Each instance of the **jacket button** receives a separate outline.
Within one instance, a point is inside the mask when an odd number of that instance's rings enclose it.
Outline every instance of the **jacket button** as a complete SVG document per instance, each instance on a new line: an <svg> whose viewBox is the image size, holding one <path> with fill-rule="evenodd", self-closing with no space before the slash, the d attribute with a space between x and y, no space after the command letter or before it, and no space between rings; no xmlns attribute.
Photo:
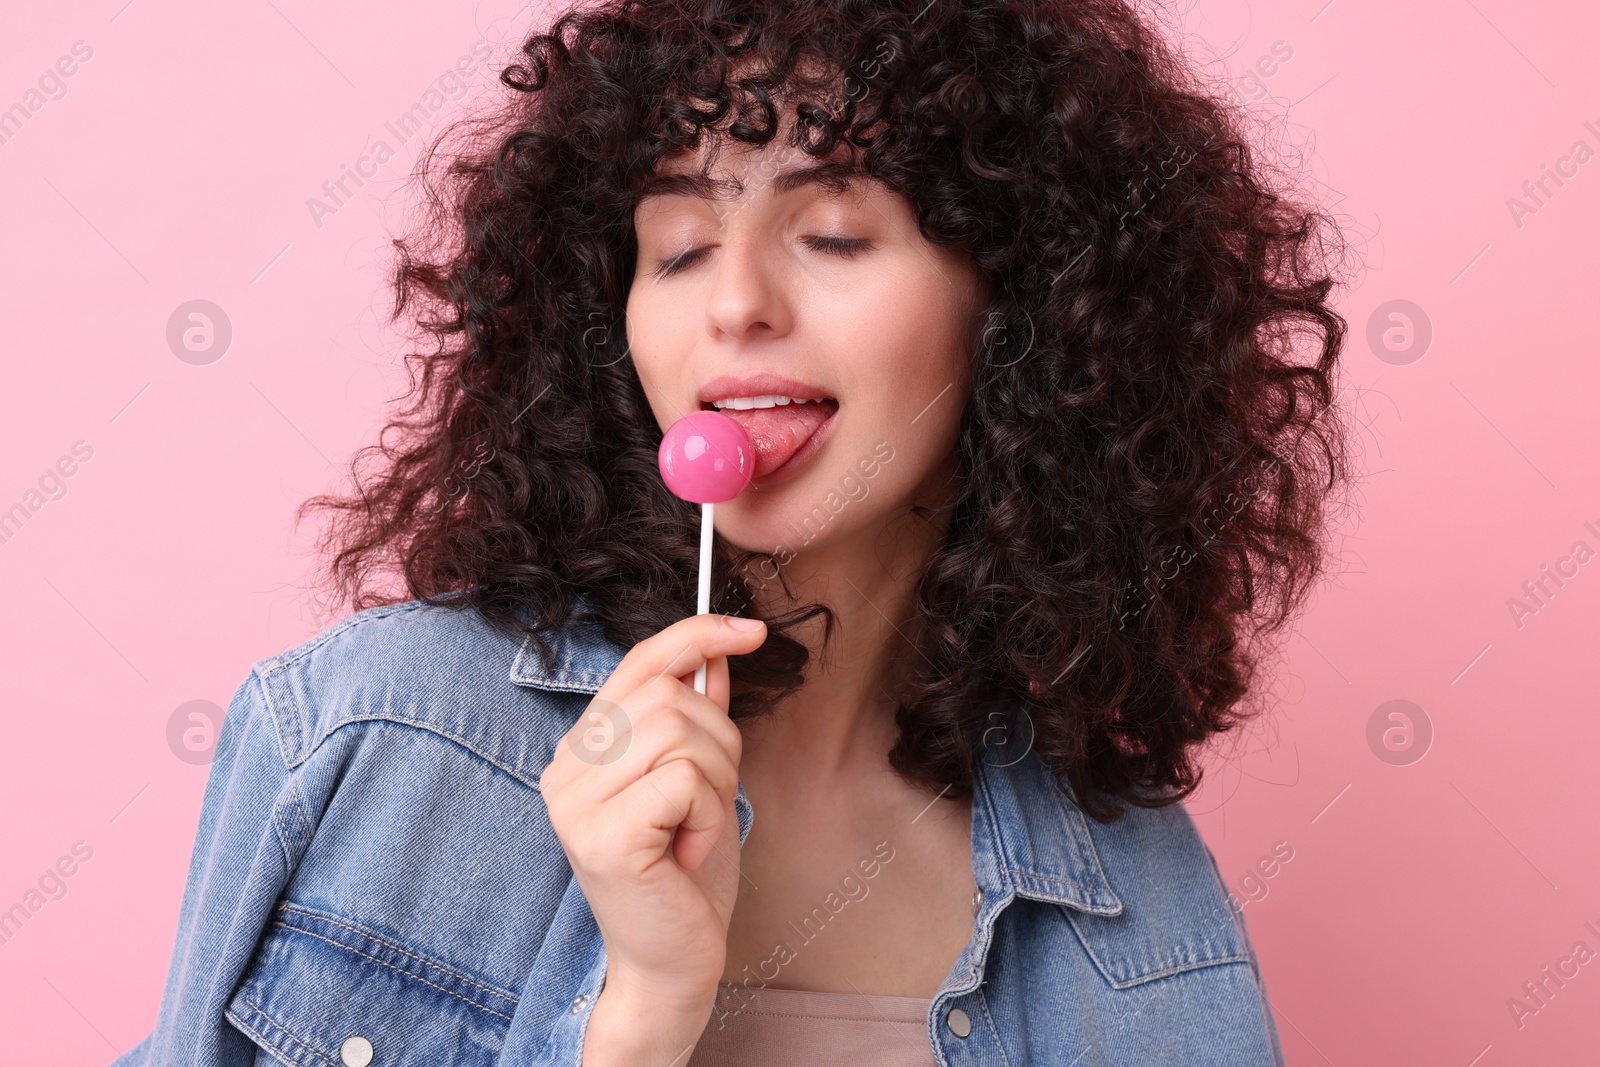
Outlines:
<svg viewBox="0 0 1600 1067"><path fill-rule="evenodd" d="M373 1060L374 1050L370 1041L364 1037L358 1035L347 1038L342 1044L340 1050L340 1058L345 1067L367 1067Z"/></svg>
<svg viewBox="0 0 1600 1067"><path fill-rule="evenodd" d="M587 1001L587 995L580 994L576 996L571 1006L571 1013L575 1015L580 1013Z"/></svg>
<svg viewBox="0 0 1600 1067"><path fill-rule="evenodd" d="M946 1015L946 1024L952 1033L961 1038L967 1037L971 1031L971 1020L965 1011L958 1007L952 1007Z"/></svg>

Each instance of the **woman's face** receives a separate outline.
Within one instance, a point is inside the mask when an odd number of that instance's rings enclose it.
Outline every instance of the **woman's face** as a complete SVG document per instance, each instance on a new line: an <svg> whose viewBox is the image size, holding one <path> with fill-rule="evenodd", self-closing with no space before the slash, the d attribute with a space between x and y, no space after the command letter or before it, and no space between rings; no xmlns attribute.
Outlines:
<svg viewBox="0 0 1600 1067"><path fill-rule="evenodd" d="M645 394L662 429L695 409L719 408L744 425L757 449L755 477L745 494L717 508L717 531L740 549L773 553L781 564L795 554L840 547L887 528L914 503L940 504L950 493L959 418L970 388L970 363L983 296L981 274L964 253L932 245L917 232L912 205L888 187L857 174L844 194L794 176L817 161L785 144L781 135L758 152L728 140L710 169L713 180L738 179L737 193L672 189L646 194L634 214L639 254L627 306L627 338ZM657 176L699 174L707 149L663 162Z"/></svg>

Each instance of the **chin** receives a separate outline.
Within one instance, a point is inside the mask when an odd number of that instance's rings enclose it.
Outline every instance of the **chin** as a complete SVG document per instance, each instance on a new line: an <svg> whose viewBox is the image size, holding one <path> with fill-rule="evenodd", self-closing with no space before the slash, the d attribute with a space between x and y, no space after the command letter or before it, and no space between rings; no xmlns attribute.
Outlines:
<svg viewBox="0 0 1600 1067"><path fill-rule="evenodd" d="M862 492L859 480L843 474L852 490L840 489L838 480L811 490L798 484L779 493L748 493L737 501L718 507L717 530L729 543L744 551L761 552L774 556L781 566L799 553L819 550L846 540L874 519L867 509L870 494Z"/></svg>
<svg viewBox="0 0 1600 1067"><path fill-rule="evenodd" d="M742 501L718 506L716 523L718 535L737 550L775 556L782 564L799 552L814 548L830 530L818 527L814 519L808 528L799 522L806 512L798 507L750 506Z"/></svg>

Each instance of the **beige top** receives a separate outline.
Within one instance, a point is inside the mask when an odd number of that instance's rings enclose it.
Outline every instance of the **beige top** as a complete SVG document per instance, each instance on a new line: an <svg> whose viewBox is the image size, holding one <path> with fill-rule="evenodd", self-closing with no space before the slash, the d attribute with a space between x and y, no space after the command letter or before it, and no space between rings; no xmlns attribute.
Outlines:
<svg viewBox="0 0 1600 1067"><path fill-rule="evenodd" d="M721 982L711 1018L686 1067L937 1067L927 1030L931 999L749 987Z"/></svg>

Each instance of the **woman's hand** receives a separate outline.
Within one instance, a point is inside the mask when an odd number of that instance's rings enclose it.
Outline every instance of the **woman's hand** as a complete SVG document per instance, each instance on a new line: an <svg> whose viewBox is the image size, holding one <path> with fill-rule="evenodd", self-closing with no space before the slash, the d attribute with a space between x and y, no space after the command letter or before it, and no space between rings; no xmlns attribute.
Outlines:
<svg viewBox="0 0 1600 1067"><path fill-rule="evenodd" d="M608 957L606 985L589 1030L594 1031L601 1017L638 1037L653 1031L668 1044L694 1041L709 1015L725 964L727 931L739 888L739 832L734 807L742 746L740 731L728 716L729 686L727 655L750 653L766 639L760 621L699 614L664 629L631 649L560 744L539 781L550 819L603 935ZM691 678L702 661L708 664L706 695L693 692Z"/></svg>

